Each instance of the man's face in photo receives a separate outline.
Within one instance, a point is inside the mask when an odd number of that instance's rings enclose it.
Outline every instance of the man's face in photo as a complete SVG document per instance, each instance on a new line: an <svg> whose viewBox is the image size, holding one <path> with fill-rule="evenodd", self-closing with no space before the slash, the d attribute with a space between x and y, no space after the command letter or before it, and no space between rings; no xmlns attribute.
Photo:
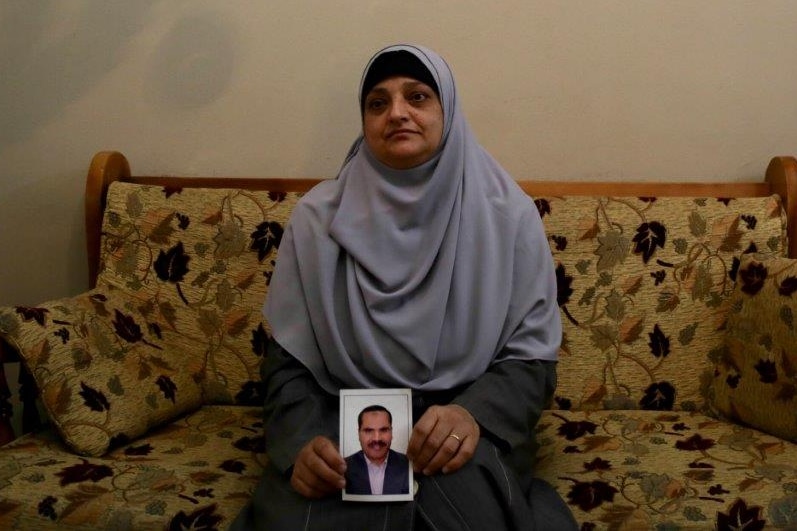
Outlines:
<svg viewBox="0 0 797 531"><path fill-rule="evenodd" d="M387 457L392 441L392 428L388 414L383 411L371 411L362 414L362 422L358 432L360 443L363 451L368 459L374 462L380 463Z"/></svg>

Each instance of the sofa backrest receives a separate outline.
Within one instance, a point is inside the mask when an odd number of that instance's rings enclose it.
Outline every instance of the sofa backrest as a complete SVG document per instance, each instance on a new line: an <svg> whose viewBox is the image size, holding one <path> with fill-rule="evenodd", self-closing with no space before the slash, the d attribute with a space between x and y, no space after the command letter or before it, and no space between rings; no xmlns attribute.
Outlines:
<svg viewBox="0 0 797 531"><path fill-rule="evenodd" d="M722 341L722 328L739 258L745 252L784 254L786 247L786 223L778 196L730 199L702 198L569 197L536 197L557 267L558 296L564 327L555 407L578 409L695 409L702 408L701 377L709 368L708 353ZM197 355L205 366L204 390L206 403L261 403L258 369L268 332L261 313L285 223L301 193L229 189L177 188L115 182L109 188L103 224L100 273L97 284L122 290L140 303L136 309L157 325L194 341Z"/></svg>
<svg viewBox="0 0 797 531"><path fill-rule="evenodd" d="M535 201L543 219L556 265L558 296L564 331L558 372L559 380L554 407L565 409L630 409L692 410L704 408L701 386L712 369L708 354L721 344L728 303L741 253L757 252L784 255L786 248L786 220L778 196L728 199L675 197L538 197Z"/></svg>
<svg viewBox="0 0 797 531"><path fill-rule="evenodd" d="M205 403L262 404L259 369L269 330L261 313L284 226L300 194L228 189L182 189L114 182L109 188L103 223L100 270L97 287L109 286L124 292L139 303L136 310L147 318L148 323L182 336L181 345L194 345L196 350L191 354L205 366L203 386Z"/></svg>

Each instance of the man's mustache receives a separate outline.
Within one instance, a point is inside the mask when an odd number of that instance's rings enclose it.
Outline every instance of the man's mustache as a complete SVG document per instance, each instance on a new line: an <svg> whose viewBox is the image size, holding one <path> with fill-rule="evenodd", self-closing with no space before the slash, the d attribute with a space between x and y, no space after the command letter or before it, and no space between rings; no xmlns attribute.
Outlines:
<svg viewBox="0 0 797 531"><path fill-rule="evenodd" d="M373 441L368 443L368 447L374 449L387 447L387 443L384 441L379 440L377 441Z"/></svg>

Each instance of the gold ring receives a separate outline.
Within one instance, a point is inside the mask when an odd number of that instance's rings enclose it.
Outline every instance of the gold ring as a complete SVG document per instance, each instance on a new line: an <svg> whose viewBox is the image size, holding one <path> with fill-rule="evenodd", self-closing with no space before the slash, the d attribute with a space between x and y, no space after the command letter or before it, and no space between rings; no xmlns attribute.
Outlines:
<svg viewBox="0 0 797 531"><path fill-rule="evenodd" d="M452 433L447 436L450 437L451 437L458 441L459 444L461 444L462 440L459 436L453 433Z"/></svg>

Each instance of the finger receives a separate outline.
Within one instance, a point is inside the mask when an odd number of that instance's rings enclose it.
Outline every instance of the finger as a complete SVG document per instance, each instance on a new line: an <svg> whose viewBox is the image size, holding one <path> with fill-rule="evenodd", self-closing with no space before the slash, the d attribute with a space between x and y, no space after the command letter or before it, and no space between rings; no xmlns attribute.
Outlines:
<svg viewBox="0 0 797 531"><path fill-rule="evenodd" d="M319 456L321 460L325 463L327 467L335 471L342 476L346 470L346 461L340 454L337 448L332 441L326 438L320 437L313 440L313 447L314 453Z"/></svg>
<svg viewBox="0 0 797 531"><path fill-rule="evenodd" d="M423 468L422 473L425 475L432 475L437 473L457 455L461 446L461 442L455 438L449 435L442 441L434 455L429 460Z"/></svg>
<svg viewBox="0 0 797 531"><path fill-rule="evenodd" d="M448 462L444 464L441 470L443 474L448 474L454 472L459 469L472 459L479 441L479 437L466 436L462 441L456 453Z"/></svg>
<svg viewBox="0 0 797 531"><path fill-rule="evenodd" d="M297 491L306 496L311 497L319 497L333 492L342 488L345 482L341 476L338 480L330 480L321 475L305 462L298 462L295 466L291 479L291 483Z"/></svg>
<svg viewBox="0 0 797 531"><path fill-rule="evenodd" d="M324 456L314 451L308 453L302 464L307 470L307 474L302 476L310 482L313 487L318 488L323 488L321 483L328 485L331 488L343 488L345 481L344 477L345 469L345 461L342 462L343 472L339 472L340 468L336 469L330 466ZM334 449L336 456L338 452ZM309 475L313 477L311 481Z"/></svg>
<svg viewBox="0 0 797 531"><path fill-rule="evenodd" d="M433 467L435 471L439 469L445 461L451 457L456 451L458 444L455 439L448 437L452 430L452 426L447 423L438 422L433 430L426 439L414 462L415 469L427 473L426 471L435 460Z"/></svg>
<svg viewBox="0 0 797 531"><path fill-rule="evenodd" d="M427 438L434 428L437 421L436 409L434 406L427 409L418 421L413 428L408 446L407 453L408 457L412 460L416 460L422 449L426 443Z"/></svg>

